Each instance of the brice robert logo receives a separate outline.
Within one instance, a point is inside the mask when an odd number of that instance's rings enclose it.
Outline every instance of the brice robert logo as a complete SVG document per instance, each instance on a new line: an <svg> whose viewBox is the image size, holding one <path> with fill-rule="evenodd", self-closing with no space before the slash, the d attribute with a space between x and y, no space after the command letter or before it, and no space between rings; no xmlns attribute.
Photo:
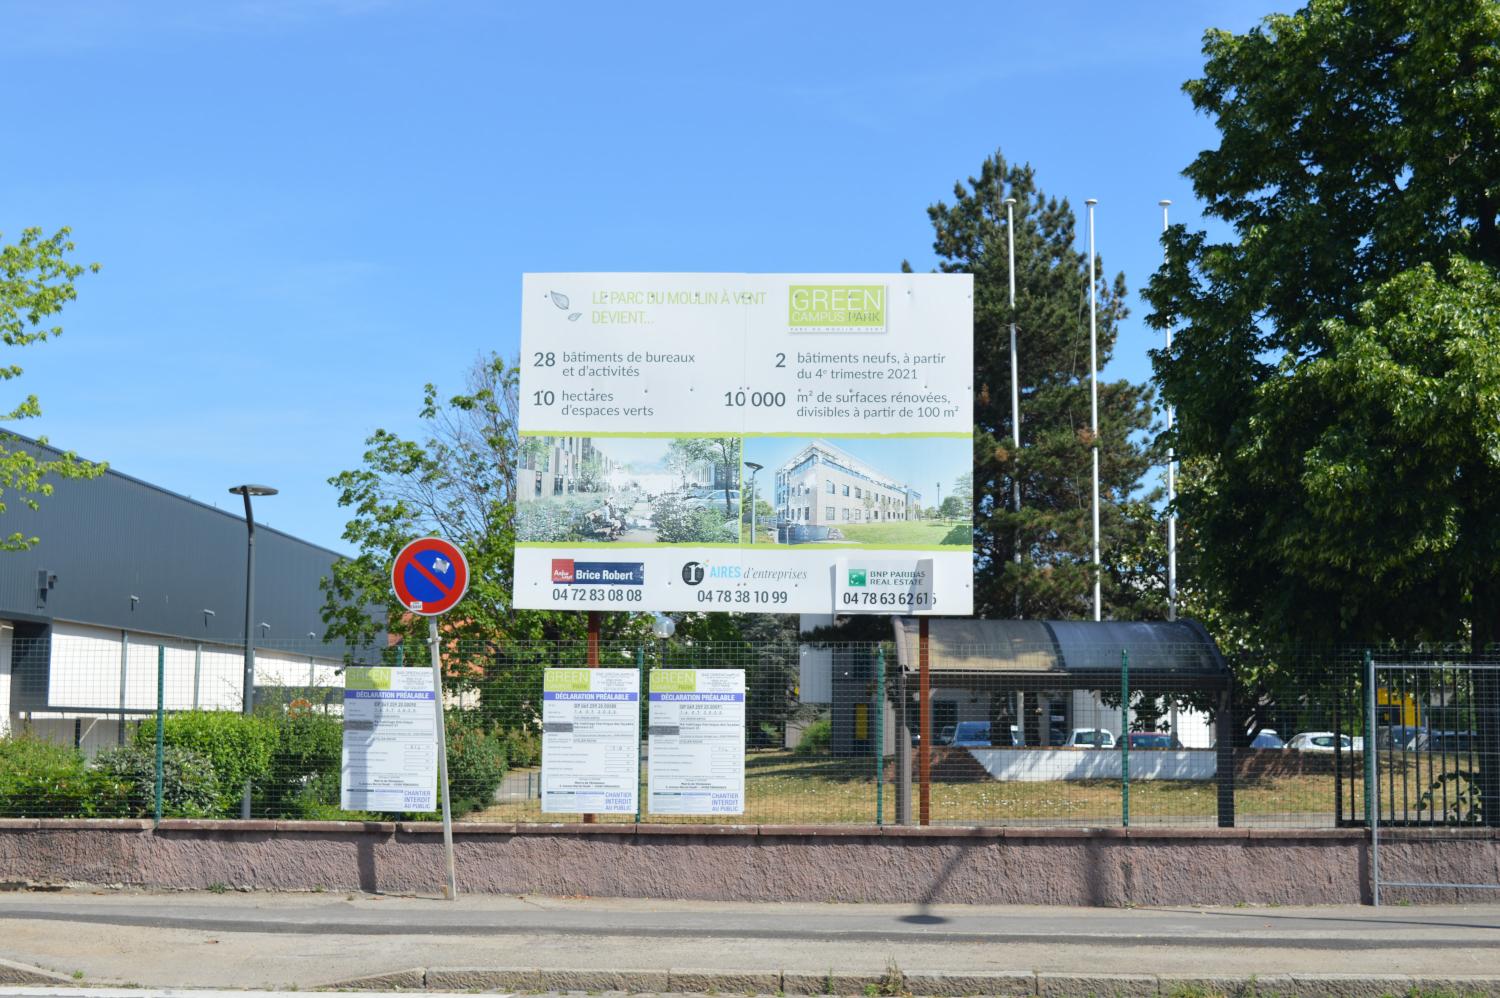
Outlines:
<svg viewBox="0 0 1500 998"><path fill-rule="evenodd" d="M702 563L694 561L683 564L681 576L685 584L692 586L696 586L702 583L705 577L705 569Z"/></svg>
<svg viewBox="0 0 1500 998"><path fill-rule="evenodd" d="M848 578L847 583L849 587L866 587L867 583L867 570L863 569L850 569L848 572Z"/></svg>
<svg viewBox="0 0 1500 998"><path fill-rule="evenodd" d="M887 288L883 285L791 285L789 289L789 330L794 333L884 333L887 329Z"/></svg>
<svg viewBox="0 0 1500 998"><path fill-rule="evenodd" d="M553 584L584 585L644 585L644 563L592 562L580 562L569 559L552 559L551 580Z"/></svg>

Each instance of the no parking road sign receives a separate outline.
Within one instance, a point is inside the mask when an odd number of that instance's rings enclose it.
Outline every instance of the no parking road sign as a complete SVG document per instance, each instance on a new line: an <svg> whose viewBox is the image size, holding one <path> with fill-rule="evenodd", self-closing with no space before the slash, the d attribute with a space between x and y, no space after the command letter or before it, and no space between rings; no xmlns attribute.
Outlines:
<svg viewBox="0 0 1500 998"><path fill-rule="evenodd" d="M400 603L412 612L427 616L436 616L448 611L461 600L467 588L469 572L465 557L455 545L441 538L429 537L410 542L396 557L392 570L392 587Z"/></svg>

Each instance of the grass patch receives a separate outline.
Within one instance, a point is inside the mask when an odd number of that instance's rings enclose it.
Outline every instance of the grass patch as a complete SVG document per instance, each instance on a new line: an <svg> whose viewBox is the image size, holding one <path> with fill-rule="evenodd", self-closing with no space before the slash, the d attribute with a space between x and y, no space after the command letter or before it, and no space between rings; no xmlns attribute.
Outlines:
<svg viewBox="0 0 1500 998"><path fill-rule="evenodd" d="M838 528L848 541L862 545L899 548L903 546L924 547L943 545L968 548L971 544L971 529L968 524L940 521L883 521L861 524L839 524Z"/></svg>
<svg viewBox="0 0 1500 998"><path fill-rule="evenodd" d="M707 821L754 824L874 823L876 794L873 760L798 756L787 750L749 752L746 759L746 810L743 815L721 818L651 815L644 807L645 768L642 772L642 819L657 823L703 823ZM934 781L931 793L933 820L941 824L1083 824L1116 825L1121 821L1121 780L1047 781L1049 782ZM1284 815L1289 828L1333 819L1334 787L1332 775L1266 778L1236 788L1237 816L1271 819ZM1217 785L1211 781L1133 781L1130 788L1131 819L1149 819L1158 825L1177 818L1193 824L1211 825L1217 814ZM538 799L501 802L467 816L467 821L575 821L574 815L542 815ZM895 823L895 790L888 771L883 804L884 821ZM599 815L599 821L633 822L633 815Z"/></svg>

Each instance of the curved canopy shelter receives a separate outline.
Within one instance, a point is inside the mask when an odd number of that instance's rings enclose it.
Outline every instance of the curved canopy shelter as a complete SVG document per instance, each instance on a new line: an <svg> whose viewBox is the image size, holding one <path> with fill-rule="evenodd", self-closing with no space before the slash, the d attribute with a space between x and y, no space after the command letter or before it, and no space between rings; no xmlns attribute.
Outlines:
<svg viewBox="0 0 1500 998"><path fill-rule="evenodd" d="M897 617L892 620L896 653L894 693L901 724L914 736L922 711L907 708L919 695L927 713L930 736L917 742L941 741L928 689L958 700L966 711L984 710L991 721L984 728L996 747L1017 752L1044 750L1062 744L1050 727L1077 721L1063 707L1056 717L1039 706L1050 694L1096 705L1088 723L1124 734L1119 705L1126 685L1137 722L1162 698L1173 703L1190 702L1198 710L1200 741L1195 752L1209 752L1209 716L1212 722L1213 777L1217 785L1217 819L1221 828L1234 825L1234 783L1232 678L1228 666L1204 628L1194 621L1056 621ZM927 630L926 655L921 654L923 624ZM920 746L924 754L935 750L929 745Z"/></svg>
<svg viewBox="0 0 1500 998"><path fill-rule="evenodd" d="M1231 683L1229 669L1208 633L1197 622L984 620L952 618L929 618L929 668L948 675L969 673L1042 682L1053 689L1119 689L1122 666L1128 658L1131 690L1141 692L1226 691ZM919 669L919 618L893 618L897 659L902 669L914 675Z"/></svg>

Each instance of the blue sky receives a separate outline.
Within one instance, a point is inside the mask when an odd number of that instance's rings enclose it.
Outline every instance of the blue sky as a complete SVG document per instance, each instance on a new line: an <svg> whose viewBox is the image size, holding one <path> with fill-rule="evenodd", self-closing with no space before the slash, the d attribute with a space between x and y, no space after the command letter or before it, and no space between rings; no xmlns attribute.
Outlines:
<svg viewBox="0 0 1500 998"><path fill-rule="evenodd" d="M118 3L113 0L2 0L0 57L7 69L7 154L0 158L0 229L10 241L22 226L73 226L81 257L105 266L83 282L60 341L5 354L27 373L6 387L38 393L46 414L17 428L160 485L232 508L226 487L248 479L281 488L256 509L271 525L338 549L344 520L327 477L359 463L363 439L377 427L412 432L424 381L457 391L477 355L517 351L520 274L529 271L883 271L932 265L926 209L995 150L1035 165L1041 187L1076 204L1099 197L1097 245L1109 273L1123 268L1133 296L1159 260L1159 197L1174 199L1174 222L1199 220L1181 170L1215 135L1178 89L1201 69L1200 38L1210 25L1243 31L1272 9L1271 1L964 5L756 3L752 5L253 0ZM1155 340L1138 299L1108 376L1144 379Z"/></svg>

